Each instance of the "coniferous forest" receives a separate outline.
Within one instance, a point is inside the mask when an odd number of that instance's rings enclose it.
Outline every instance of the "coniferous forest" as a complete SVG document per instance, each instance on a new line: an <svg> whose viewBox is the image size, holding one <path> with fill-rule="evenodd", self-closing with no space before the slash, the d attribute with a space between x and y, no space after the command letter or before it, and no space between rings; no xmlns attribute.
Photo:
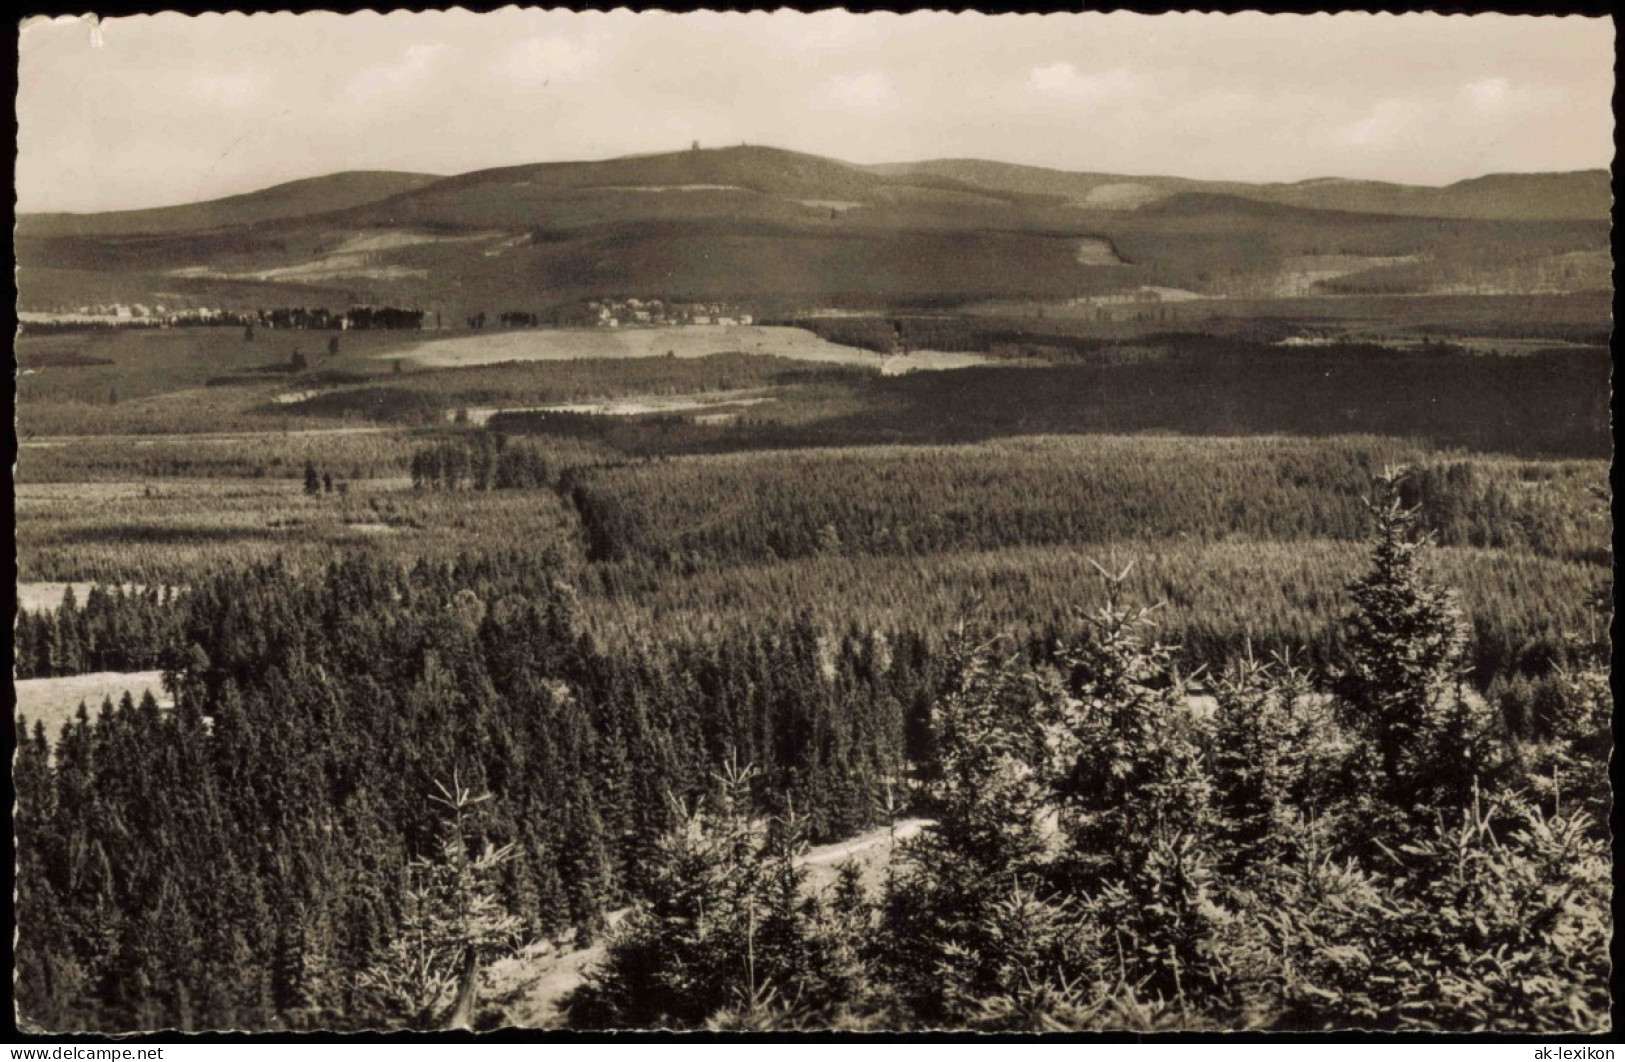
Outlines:
<svg viewBox="0 0 1625 1062"><path fill-rule="evenodd" d="M477 969L529 941L603 942L604 958L565 1005L577 1027L1112 1029L1287 1028L1595 1029L1607 1020L1609 695L1604 659L1580 649L1542 709L1513 721L1467 682L1468 626L1450 592L1432 582L1399 473L1375 484L1367 568L1342 595L1343 653L1322 673L1250 652L1203 679L1212 706L1193 701L1193 678L1158 636L1153 603L1125 601L1122 570L1074 587L1081 633L1070 641L1020 641L968 623L940 639L909 631L829 634L804 615L717 637L679 632L608 647L582 628L577 597L553 555L516 552L406 568L351 559L306 576L273 563L220 573L187 590L159 654L171 708L148 696L84 708L55 734L38 724L18 736L18 1008L45 1028L354 1028L440 1024L454 1006L477 1018ZM854 865L814 888L802 850L895 820L904 810L928 823L872 882ZM124 599L95 591L86 619ZM156 606L125 605L131 625Z"/></svg>

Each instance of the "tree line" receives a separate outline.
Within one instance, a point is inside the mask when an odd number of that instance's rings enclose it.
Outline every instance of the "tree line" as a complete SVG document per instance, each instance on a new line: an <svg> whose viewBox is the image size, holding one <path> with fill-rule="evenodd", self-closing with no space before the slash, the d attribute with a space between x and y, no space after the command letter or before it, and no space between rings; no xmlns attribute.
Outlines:
<svg viewBox="0 0 1625 1062"><path fill-rule="evenodd" d="M181 618L176 591L166 586L127 590L120 585L89 587L84 604L80 605L73 587L68 586L55 610L28 610L18 606L14 629L13 667L17 679L52 677L102 671L139 671L165 667L178 640Z"/></svg>
<svg viewBox="0 0 1625 1062"><path fill-rule="evenodd" d="M277 307L240 315L235 322L245 327L245 340L252 341L254 326L275 329L335 330L421 329L425 315L425 311L398 307L370 306L352 306L342 311L333 311L323 307Z"/></svg>

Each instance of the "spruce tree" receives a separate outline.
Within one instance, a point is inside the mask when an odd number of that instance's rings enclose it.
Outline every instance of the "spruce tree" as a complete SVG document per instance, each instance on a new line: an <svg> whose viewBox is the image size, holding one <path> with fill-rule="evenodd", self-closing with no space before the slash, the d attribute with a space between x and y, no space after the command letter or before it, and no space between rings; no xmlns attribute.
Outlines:
<svg viewBox="0 0 1625 1062"><path fill-rule="evenodd" d="M1483 764L1480 756L1487 722L1462 687L1467 632L1452 594L1428 581L1421 570L1420 551L1429 539L1416 531L1416 512L1401 505L1400 492L1410 472L1403 468L1386 470L1379 478L1377 495L1367 503L1374 522L1370 569L1348 587L1353 606L1345 621L1347 653L1333 680L1346 721L1359 738L1364 762L1356 767L1373 773L1376 794L1401 812L1419 810L1439 797L1461 806Z"/></svg>
<svg viewBox="0 0 1625 1062"><path fill-rule="evenodd" d="M447 812L438 858L418 858L410 865L401 928L380 961L361 978L362 995L375 1015L390 1026L472 1028L481 966L515 943L522 923L503 907L498 897L498 876L515 851L513 845L474 847L472 810L491 798L489 793L477 795L454 779L450 787L438 785L439 793L431 797Z"/></svg>
<svg viewBox="0 0 1625 1062"><path fill-rule="evenodd" d="M1020 998L1028 987L1064 982L1077 975L1088 946L1077 936L1077 923L1040 896L1046 843L1043 819L1046 791L1043 772L1046 749L1043 721L1060 692L1053 679L1036 673L1019 653L996 642L972 648L961 633L955 680L931 713L934 755L923 771L925 809L937 821L897 853L883 901L876 967L902 1016L931 1025L976 1023L982 1000ZM986 1018L992 1027L1006 1027L1024 1007L1013 1004ZM1045 955L1043 972L1032 965L1037 955Z"/></svg>
<svg viewBox="0 0 1625 1062"><path fill-rule="evenodd" d="M1191 714L1188 684L1175 672L1172 647L1148 639L1153 609L1130 609L1118 599L1129 568L1112 575L1097 565L1106 583L1107 601L1088 618L1089 630L1079 645L1062 651L1058 657L1070 670L1070 688L1047 715L1046 744L1061 828L1085 875L1133 876L1156 844L1206 830L1211 818L1209 785L1201 759L1199 723Z"/></svg>

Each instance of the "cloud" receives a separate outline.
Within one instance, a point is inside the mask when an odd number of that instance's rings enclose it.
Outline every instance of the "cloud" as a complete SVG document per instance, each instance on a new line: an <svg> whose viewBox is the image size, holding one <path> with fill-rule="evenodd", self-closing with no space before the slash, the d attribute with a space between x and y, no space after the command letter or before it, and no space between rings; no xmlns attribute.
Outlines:
<svg viewBox="0 0 1625 1062"><path fill-rule="evenodd" d="M505 50L492 65L491 70L504 80L518 86L529 87L556 82L577 80L598 66L601 61L600 49L590 42L562 36L534 36L519 40Z"/></svg>
<svg viewBox="0 0 1625 1062"><path fill-rule="evenodd" d="M1071 63L1062 61L1032 68L1027 81L1028 88L1035 92L1054 97L1084 101L1097 101L1124 97L1134 94L1140 87L1137 77L1125 67L1097 73L1083 74Z"/></svg>
<svg viewBox="0 0 1625 1062"><path fill-rule="evenodd" d="M397 61L364 69L350 81L346 94L353 102L364 105L379 97L397 94L424 80L433 69L446 46L440 44L417 44L408 47Z"/></svg>
<svg viewBox="0 0 1625 1062"><path fill-rule="evenodd" d="M870 113L894 109L901 101L895 82L886 74L876 69L865 72L835 76L825 81L815 92L815 102L823 106L863 113Z"/></svg>

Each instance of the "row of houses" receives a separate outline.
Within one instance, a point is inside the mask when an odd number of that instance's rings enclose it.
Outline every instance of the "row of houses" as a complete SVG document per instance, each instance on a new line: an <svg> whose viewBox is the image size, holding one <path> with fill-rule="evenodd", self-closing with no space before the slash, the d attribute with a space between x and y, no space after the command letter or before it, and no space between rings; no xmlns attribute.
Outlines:
<svg viewBox="0 0 1625 1062"><path fill-rule="evenodd" d="M42 316L47 316L65 320L75 319L121 321L148 320L170 322L180 319L197 320L208 320L217 319L223 315L223 311L206 308L179 309L172 311L162 304L150 305L139 303L86 304L69 310L58 310Z"/></svg>
<svg viewBox="0 0 1625 1062"><path fill-rule="evenodd" d="M68 309L59 308L49 311L18 311L18 321L26 330L33 332L70 331L113 328L159 328L242 323L242 318L224 311L209 309L167 309L164 305L149 306L142 304L91 304Z"/></svg>
<svg viewBox="0 0 1625 1062"><path fill-rule="evenodd" d="M588 307L596 326L609 328L672 325L751 325L754 317L727 303L684 303L653 299L628 298L589 301Z"/></svg>

